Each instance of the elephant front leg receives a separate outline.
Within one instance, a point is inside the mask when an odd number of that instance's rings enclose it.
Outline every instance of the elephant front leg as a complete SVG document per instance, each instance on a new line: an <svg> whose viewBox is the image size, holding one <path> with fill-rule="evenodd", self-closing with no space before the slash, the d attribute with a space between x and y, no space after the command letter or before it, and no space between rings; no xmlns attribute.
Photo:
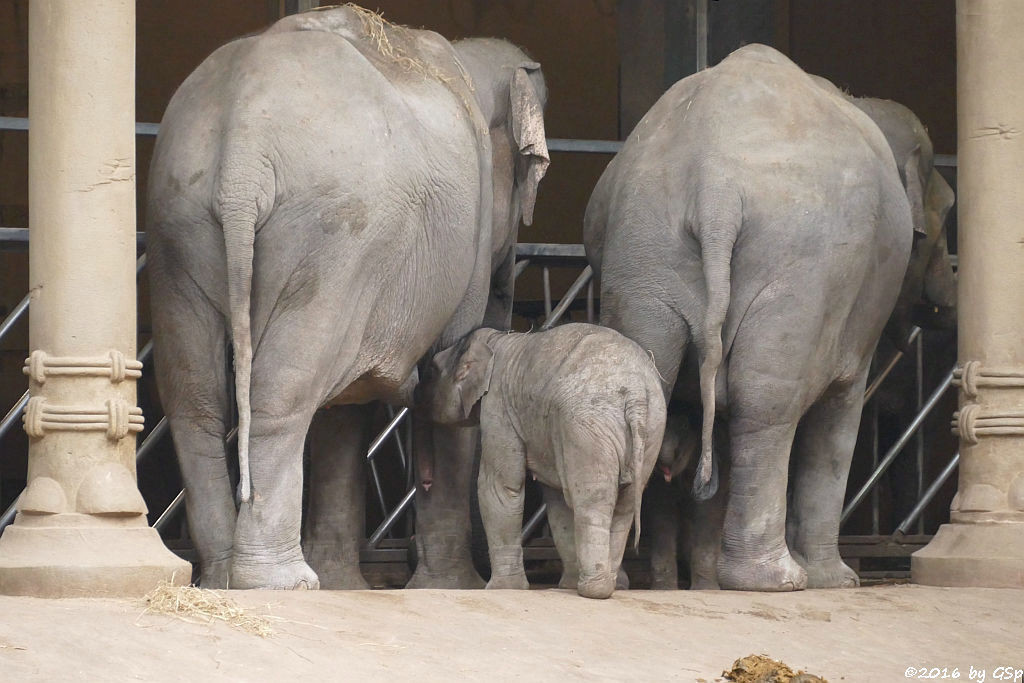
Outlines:
<svg viewBox="0 0 1024 683"><path fill-rule="evenodd" d="M668 483L661 479L660 475L651 482L647 490L647 501L649 513L650 541L650 562L652 577L651 588L655 590L678 590L677 544L679 532L679 511L677 502L678 492Z"/></svg>
<svg viewBox="0 0 1024 683"><path fill-rule="evenodd" d="M736 411L730 420L732 466L720 556L717 563L719 583L723 589L766 591L784 591L801 590L807 586L807 574L789 553L785 538L785 523L789 452L792 445L794 426L786 423L766 425L760 420L751 420L743 411Z"/></svg>
<svg viewBox="0 0 1024 683"><path fill-rule="evenodd" d="M841 393L824 398L807 413L798 431L793 454L794 459L792 486L793 490L789 508L787 536L795 557L808 573L808 588L857 587L860 577L841 559L838 548L838 534L848 475L858 433L866 375L866 371L863 378Z"/></svg>
<svg viewBox="0 0 1024 683"><path fill-rule="evenodd" d="M502 447L496 447L494 437L488 437L484 440L478 484L478 496L482 520L487 538L491 569L491 577L486 586L489 589L529 589L529 584L525 574L521 536L525 497L525 455L521 448L507 447L506 442L511 445L512 439L502 440Z"/></svg>
<svg viewBox="0 0 1024 683"><path fill-rule="evenodd" d="M318 577L305 561L300 544L300 525L302 500L303 446L312 411L297 410L284 418L269 418L255 412L250 435L250 465L252 488L250 501L241 505L236 526L230 588L245 589L319 589Z"/></svg>
<svg viewBox="0 0 1024 683"><path fill-rule="evenodd" d="M433 425L414 415L415 450L417 458L428 456L433 460L432 481L428 491L419 480L416 485L416 524L415 537L418 561L415 571L406 588L430 588L467 589L482 588L485 584L472 564L471 545L471 523L469 510L470 488L479 430L474 427L450 427Z"/></svg>
<svg viewBox="0 0 1024 683"><path fill-rule="evenodd" d="M562 491L542 484L543 499L547 509L547 516L555 546L562 563L562 573L558 587L565 589L577 589L579 570L574 537L573 514L566 502Z"/></svg>
<svg viewBox="0 0 1024 683"><path fill-rule="evenodd" d="M365 534L365 457L368 428L374 405L360 406L340 406L319 410L314 416L309 435L310 464L309 500L303 543L305 557L319 577L323 589L369 589L360 569L360 547Z"/></svg>

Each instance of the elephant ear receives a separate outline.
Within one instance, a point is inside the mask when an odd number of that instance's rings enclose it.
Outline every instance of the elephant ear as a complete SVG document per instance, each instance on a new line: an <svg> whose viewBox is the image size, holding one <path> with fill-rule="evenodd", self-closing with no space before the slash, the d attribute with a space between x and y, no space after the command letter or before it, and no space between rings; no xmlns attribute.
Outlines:
<svg viewBox="0 0 1024 683"><path fill-rule="evenodd" d="M523 222L526 226L532 224L534 210L539 182L545 174L550 161L546 140L543 116L543 105L528 72L540 70L540 64L533 62L524 62L515 68L510 86L510 104L511 130L519 150L519 156L516 161L516 179L519 191Z"/></svg>
<svg viewBox="0 0 1024 683"><path fill-rule="evenodd" d="M955 201L955 194L947 182L937 170L933 168L929 177L926 201L927 207L926 212L933 216L934 224L933 228L940 231L944 229L947 216Z"/></svg>
<svg viewBox="0 0 1024 683"><path fill-rule="evenodd" d="M915 240L927 236L927 231L924 201L924 189L920 168L921 150L917 145L908 157L903 167L904 185L907 197L909 201L912 217Z"/></svg>
<svg viewBox="0 0 1024 683"><path fill-rule="evenodd" d="M456 388L459 394L463 418L468 421L475 406L489 390L494 364L494 351L483 339L473 341L460 359L454 377Z"/></svg>

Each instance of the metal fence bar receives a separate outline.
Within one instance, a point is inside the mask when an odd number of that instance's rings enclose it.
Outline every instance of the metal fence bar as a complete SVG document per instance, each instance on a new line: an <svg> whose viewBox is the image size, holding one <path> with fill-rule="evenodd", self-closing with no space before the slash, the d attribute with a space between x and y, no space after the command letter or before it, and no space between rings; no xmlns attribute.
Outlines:
<svg viewBox="0 0 1024 683"><path fill-rule="evenodd" d="M409 408L403 407L391 420L381 433L375 438L368 449L366 457L367 461L372 460L376 452L387 438L397 427L409 413Z"/></svg>
<svg viewBox="0 0 1024 683"><path fill-rule="evenodd" d="M920 517L927 506L956 469L960 458L960 454L958 451L951 460L927 490L921 497L918 502L909 514L898 526L894 535L905 535L912 524Z"/></svg>
<svg viewBox="0 0 1024 683"><path fill-rule="evenodd" d="M0 423L0 439L2 439L14 424L18 421L30 398L29 392L26 390L18 401L14 404Z"/></svg>
<svg viewBox="0 0 1024 683"><path fill-rule="evenodd" d="M918 334L916 342L916 351L915 366L916 372L915 393L917 413L923 406L923 335ZM919 501L924 491L924 435L923 430L918 430L915 436L917 481L916 495ZM923 522L917 532L923 534Z"/></svg>
<svg viewBox="0 0 1024 683"><path fill-rule="evenodd" d="M865 403L869 401L905 354L902 350L898 350L889 362L870 384L865 392L864 399ZM907 343L908 346L920 338L921 328L914 326L908 336Z"/></svg>
<svg viewBox="0 0 1024 683"><path fill-rule="evenodd" d="M592 277L592 268L588 265L574 282L559 303L552 311L540 328L541 331L549 329L557 323Z"/></svg>
<svg viewBox="0 0 1024 683"><path fill-rule="evenodd" d="M951 385L953 377L952 368L940 384L929 397L922 409L892 447L888 451L863 486L844 508L841 519L841 523L845 522L864 498L873 488L925 419L938 403L945 392Z"/></svg>
<svg viewBox="0 0 1024 683"><path fill-rule="evenodd" d="M182 489L158 518L152 526L158 531L162 531L164 527L181 507L184 503L185 491Z"/></svg>
<svg viewBox="0 0 1024 683"><path fill-rule="evenodd" d="M369 462L372 479L382 514L386 517L388 514L387 506L384 497L383 490L378 470L376 466L376 461L369 458Z"/></svg>
<svg viewBox="0 0 1024 683"><path fill-rule="evenodd" d="M552 307L552 300L550 282L550 269L545 265L542 269L543 292L545 317L549 317L551 315Z"/></svg>
<svg viewBox="0 0 1024 683"><path fill-rule="evenodd" d="M384 535L388 533L397 520L413 501L415 496L416 491L415 487L411 487L396 508L390 513L376 530L372 534L368 542L369 548L376 548Z"/></svg>
<svg viewBox="0 0 1024 683"><path fill-rule="evenodd" d="M28 310L31 294L26 294L16 307L6 316L0 326L0 341L9 332L20 319L24 313Z"/></svg>
<svg viewBox="0 0 1024 683"><path fill-rule="evenodd" d="M546 504L542 504L535 512L523 527L521 534L521 543L526 544L536 530L543 522L546 517Z"/></svg>
<svg viewBox="0 0 1024 683"><path fill-rule="evenodd" d="M393 434L397 450L402 467L404 472L407 465L407 461L401 435L398 431L394 431ZM395 410L390 404L386 404L386 409L390 420L395 419Z"/></svg>
<svg viewBox="0 0 1024 683"><path fill-rule="evenodd" d="M871 403L872 427L872 472L878 467L879 461L879 411L877 402ZM871 492L872 504L872 511L871 522L872 534L878 535L880 530L880 499L878 487L874 487Z"/></svg>

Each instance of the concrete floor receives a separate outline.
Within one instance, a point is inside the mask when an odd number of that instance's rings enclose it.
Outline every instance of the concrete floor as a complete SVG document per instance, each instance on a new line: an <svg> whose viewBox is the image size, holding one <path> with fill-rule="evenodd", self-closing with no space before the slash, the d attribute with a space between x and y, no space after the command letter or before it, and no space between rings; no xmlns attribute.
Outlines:
<svg viewBox="0 0 1024 683"><path fill-rule="evenodd" d="M960 680L969 681L970 671L986 671L986 681L1000 680L1001 667L1024 669L1024 591L999 589L942 589L903 584L867 588L782 594L622 591L607 601L590 601L560 590L505 591L231 592L230 596L245 607L272 615L276 634L266 639L219 624L188 623L169 616L144 614L141 601L101 599L46 600L0 596L0 681L184 681L375 680L574 680L713 681L739 657L760 652L832 681L875 682L907 680L908 667L944 669L959 668Z"/></svg>

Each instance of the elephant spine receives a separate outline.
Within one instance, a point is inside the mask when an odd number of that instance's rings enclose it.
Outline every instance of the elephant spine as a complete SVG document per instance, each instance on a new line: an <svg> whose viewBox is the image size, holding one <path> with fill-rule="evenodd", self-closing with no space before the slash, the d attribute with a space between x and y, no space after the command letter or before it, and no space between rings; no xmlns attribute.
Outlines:
<svg viewBox="0 0 1024 683"><path fill-rule="evenodd" d="M648 415L646 396L644 401L633 398L627 401L625 407L625 417L630 433L631 449L630 458L631 474L634 496L634 549L638 549L641 530L641 507L644 484L643 466L646 447L646 426Z"/></svg>
<svg viewBox="0 0 1024 683"><path fill-rule="evenodd" d="M738 194L727 186L728 180L716 177L714 185L706 182L697 196L697 217L696 236L700 244L707 302L701 334L695 340L701 353L699 376L701 399L703 406L701 453L693 486L694 496L699 500L706 500L716 493L717 482L713 481L713 429L715 420L717 375L723 360L722 331L730 302L731 290L731 266L732 252L742 221L742 203Z"/></svg>

